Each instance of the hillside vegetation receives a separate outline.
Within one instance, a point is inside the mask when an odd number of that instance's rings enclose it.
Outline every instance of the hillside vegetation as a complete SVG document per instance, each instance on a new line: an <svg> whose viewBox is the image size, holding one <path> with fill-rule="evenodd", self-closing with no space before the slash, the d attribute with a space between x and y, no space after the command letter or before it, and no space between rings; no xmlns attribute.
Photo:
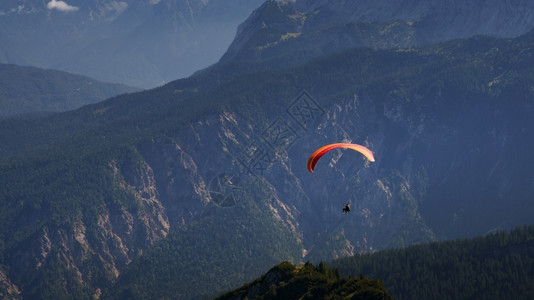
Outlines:
<svg viewBox="0 0 534 300"><path fill-rule="evenodd" d="M12 65L0 64L0 114L0 118L19 115L25 115L66 111L75 109L84 105L96 103L120 94L138 91L139 89L123 85L100 82L90 78L59 71L42 69L33 67L25 67Z"/></svg>
<svg viewBox="0 0 534 300"><path fill-rule="evenodd" d="M387 292L382 282L378 280L372 280L361 277L357 278L347 278L341 277L338 269L329 269L323 262L316 266L310 263L307 263L301 266L295 266L287 262L284 262L274 267L260 278L241 287L216 298L216 300L249 299L273 299L326 299L324 300L337 299L369 300L376 299L393 299Z"/></svg>
<svg viewBox="0 0 534 300"><path fill-rule="evenodd" d="M338 268L343 276L358 276L362 274L368 277L382 279L394 299L532 299L534 295L534 226L527 226L515 229L509 232L499 232L476 238L431 243L412 246L406 248L381 251L371 254L362 254L338 260L331 263L331 267Z"/></svg>

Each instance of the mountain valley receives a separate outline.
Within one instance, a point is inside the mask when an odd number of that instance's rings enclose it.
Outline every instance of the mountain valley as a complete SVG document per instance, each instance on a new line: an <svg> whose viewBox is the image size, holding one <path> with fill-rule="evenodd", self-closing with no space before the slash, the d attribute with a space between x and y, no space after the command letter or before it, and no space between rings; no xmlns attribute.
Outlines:
<svg viewBox="0 0 534 300"><path fill-rule="evenodd" d="M533 223L534 162L529 153L534 145L533 93L534 33L527 30L492 32L501 37L460 35L449 41L419 40L428 16L411 25L384 15L381 23L367 22L372 10L362 18L351 15L358 11L346 1L267 1L240 26L236 38L220 62L193 75L149 90L121 95L71 111L25 120L0 120L0 295L16 298L161 298L196 299L213 297L253 280L284 260L297 265L307 261L314 263L435 241L473 237ZM373 151L376 161L371 163L352 151L337 150L320 161L312 175L304 167L310 154L321 145L335 142L351 142L364 145ZM327 36L342 42L347 36L365 38L366 43L335 43ZM340 210L349 201L353 210L347 215ZM528 11L530 3L516 6Z"/></svg>

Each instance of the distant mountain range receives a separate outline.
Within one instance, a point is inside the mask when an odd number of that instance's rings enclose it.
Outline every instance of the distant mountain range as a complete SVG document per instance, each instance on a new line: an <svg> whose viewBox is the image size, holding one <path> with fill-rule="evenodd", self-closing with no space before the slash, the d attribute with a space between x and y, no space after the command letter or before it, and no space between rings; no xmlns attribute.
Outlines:
<svg viewBox="0 0 534 300"><path fill-rule="evenodd" d="M62 70L91 77L101 81L121 83L144 88L151 88L194 73L217 62L226 51L223 62L230 58L243 60L255 57L276 65L299 64L312 56L323 55L352 47L363 46L385 48L414 46L482 34L503 37L513 37L526 33L534 24L534 18L528 13L534 8L527 0L511 3L500 1L486 0L472 1L467 4L461 1L443 3L439 1L342 1L313 1L211 0L207 1L163 0L46 1L34 0L3 1L0 5L0 62ZM276 61L281 40L286 41L283 52L292 43L293 61ZM247 18L251 11L259 7L239 28L235 39L237 25Z"/></svg>
<svg viewBox="0 0 534 300"><path fill-rule="evenodd" d="M39 68L0 64L0 114L0 118L12 116L28 116L37 114L57 112L72 110L81 106L98 102L119 94L135 92L140 89L129 87L124 85L103 83L90 78L59 71L41 69Z"/></svg>
<svg viewBox="0 0 534 300"><path fill-rule="evenodd" d="M216 65L155 89L122 95L66 113L25 120L0 121L0 289L11 291L13 295L30 298L94 298L117 295L188 299L214 296L253 280L281 261L314 262L424 242L479 235L534 222L532 137L533 121L534 37L532 30L514 38L480 36L418 46L405 42L416 21L348 22L334 13L322 15L322 23L312 23L313 16L321 16L321 7L295 14L298 2L267 1L244 23L226 56ZM339 140L367 145L374 153L377 162L370 163L351 151L337 151L322 159L312 175L304 168L308 156L319 146ZM343 11L353 8L348 0L329 9ZM347 201L354 209L347 215L340 211ZM348 37L359 38L371 44L351 44ZM528 11L530 4L518 4L514 9ZM296 24L317 26L317 30Z"/></svg>
<svg viewBox="0 0 534 300"><path fill-rule="evenodd" d="M145 88L158 86L172 80L190 75L195 71L216 62L234 37L236 28L262 0L212 0L206 1L164 0L80 1L82 0L60 1L23 0L25 1L3 1L0 5L0 62L62 70L91 77L102 81L126 84Z"/></svg>

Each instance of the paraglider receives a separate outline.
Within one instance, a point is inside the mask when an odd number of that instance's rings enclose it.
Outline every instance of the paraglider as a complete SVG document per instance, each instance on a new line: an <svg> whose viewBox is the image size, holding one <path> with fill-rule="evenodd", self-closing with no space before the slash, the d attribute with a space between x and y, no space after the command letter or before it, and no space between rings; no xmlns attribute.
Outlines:
<svg viewBox="0 0 534 300"><path fill-rule="evenodd" d="M361 153L371 162L375 161L373 153L367 148L363 146L357 144L347 143L335 143L326 145L316 150L309 158L307 164L307 169L311 174L314 170L315 166L320 158L325 154L330 151L337 148L346 148L351 149L357 151Z"/></svg>
<svg viewBox="0 0 534 300"><path fill-rule="evenodd" d="M332 143L334 144L329 144L319 148L309 157L307 164L307 169L311 174L314 170L315 166L320 158L325 154L330 151L337 148L346 148L354 150L359 152L365 156L371 163L375 161L373 153L367 148L363 146L357 144L347 143ZM350 204L348 202L342 210L345 214L351 211Z"/></svg>
<svg viewBox="0 0 534 300"><path fill-rule="evenodd" d="M351 208L350 209L350 205L348 202L343 209L342 211L345 213L346 213L350 212Z"/></svg>

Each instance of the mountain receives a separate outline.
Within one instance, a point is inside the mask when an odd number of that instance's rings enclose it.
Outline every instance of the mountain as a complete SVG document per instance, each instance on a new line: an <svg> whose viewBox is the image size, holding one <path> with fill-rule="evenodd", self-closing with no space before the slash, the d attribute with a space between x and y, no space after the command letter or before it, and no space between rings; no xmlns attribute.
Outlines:
<svg viewBox="0 0 534 300"><path fill-rule="evenodd" d="M262 0L196 0L192 1L180 0L161 0L83 1L79 0L63 1L19 0L21 1L5 1L0 4L0 62L61 70L84 75L106 82L117 82L145 88L161 85L166 82L190 75L195 71L216 62L223 53L235 35L235 29Z"/></svg>
<svg viewBox="0 0 534 300"><path fill-rule="evenodd" d="M532 204L528 181L533 177L528 156L533 142L528 133L531 126L528 81L533 76L526 66L532 64L523 51L533 42L530 35L513 40L505 40L482 37L452 42L410 51L356 49L313 61L301 67L279 72L265 72L239 79L198 99L220 104L224 113L196 124L184 133L169 140L152 142L151 149L163 149L170 143L191 157L195 171L202 179L195 186L205 185L210 200L223 207L235 207L255 194L256 174L261 184L269 187L273 195L255 200L268 204L274 214L284 221L302 243L304 259L316 260L353 255L363 251L404 246L429 240L472 236L501 228L532 223ZM136 291L154 281L166 282L166 286L181 285L179 280L170 282L158 274L179 270L190 263L180 262L174 265L147 263L157 261L165 252L131 263L134 273L127 270L121 275L128 278L113 289ZM307 157L318 145L333 141L355 139L373 149L377 162L370 164L348 153L338 152L311 176L303 167ZM300 111L313 130L300 129L288 112L303 99L307 101ZM278 152L271 151L270 128L286 129ZM184 178L176 179L173 171L156 179L165 191ZM171 240L162 240L162 248L176 247L171 256L187 251L183 243L175 243ZM342 215L341 210L346 200L352 202L354 214ZM209 265L209 255L202 255L200 268ZM201 274L201 282L208 283L210 276ZM250 92L242 96L243 86L250 87ZM132 274L153 274L135 278ZM165 158L179 155L158 154ZM202 154L202 149L211 149L209 153ZM213 138L202 138L209 132ZM199 198L206 194L197 190Z"/></svg>
<svg viewBox="0 0 534 300"><path fill-rule="evenodd" d="M370 299L392 299L388 294L381 281L362 278L341 278L338 269L329 270L323 262L316 267L309 263L302 266L295 266L289 263L285 262L274 267L261 277L253 282L247 284L240 288L225 294L215 299L218 300L229 299Z"/></svg>
<svg viewBox="0 0 534 300"><path fill-rule="evenodd" d="M129 87L124 85L103 83L84 76L76 75L58 71L41 69L33 67L25 67L10 65L0 64L0 105L3 109L0 113L0 117L7 117L15 115L29 114L64 111L75 109L87 104L95 103L120 94L138 91L140 89Z"/></svg>
<svg viewBox="0 0 534 300"><path fill-rule="evenodd" d="M532 184L534 178L532 157L532 64L534 36L533 32L514 38L479 36L412 48L359 47L309 56L299 62L290 60L299 54L279 43L279 64L253 56L229 56L211 68L151 90L116 97L72 111L28 120L1 120L0 124L0 291L22 298L96 298L144 295L188 299L214 296L252 280L281 261L299 262L324 260L436 240L469 237L533 222ZM356 142L372 149L377 162L371 163L351 151L337 151L323 158L312 175L304 167L309 155L321 145L339 141ZM265 21L281 15L278 10L257 10L254 15L265 11ZM347 200L354 208L348 215L340 212ZM263 7L279 7L268 1Z"/></svg>
<svg viewBox="0 0 534 300"><path fill-rule="evenodd" d="M316 261L439 239L466 237L532 222L533 211L530 183L534 177L530 152L532 147L531 88L533 35L529 34L513 39L477 37L408 50L353 49L310 61L298 67L245 74L215 86L211 74L201 74L151 90L118 97L74 111L27 121L13 120L0 122L2 160L0 169L1 195L1 264L8 282L3 285L19 292L25 297L114 295L114 290L124 295L191 298L214 295L257 277L279 261ZM376 162L370 164L353 153L340 151L320 161L313 175L307 172L304 165L311 152L321 145L336 141L350 141L367 145L375 154ZM346 215L340 211L347 200L352 203L353 211Z"/></svg>
<svg viewBox="0 0 534 300"><path fill-rule="evenodd" d="M417 245L406 248L381 251L371 254L363 254L334 261L330 264L332 268L338 268L344 276L371 276L382 279L391 295L396 299L522 299L531 299L534 295L532 285L534 278L532 271L534 266L534 226L525 226L506 232L502 231L471 239L465 239Z"/></svg>
<svg viewBox="0 0 534 300"><path fill-rule="evenodd" d="M389 48L404 48L425 45L454 39L471 37L477 35L487 35L499 37L516 37L530 31L534 26L534 18L530 13L534 7L530 1L513 1L481 0L466 2L459 0L445 2L420 0L384 1L359 0L355 1L340 0L334 1L310 0L284 1L280 2L271 0L266 2L239 26L236 37L221 60L258 61L266 66L275 67L300 64L313 57L330 54L354 47Z"/></svg>

